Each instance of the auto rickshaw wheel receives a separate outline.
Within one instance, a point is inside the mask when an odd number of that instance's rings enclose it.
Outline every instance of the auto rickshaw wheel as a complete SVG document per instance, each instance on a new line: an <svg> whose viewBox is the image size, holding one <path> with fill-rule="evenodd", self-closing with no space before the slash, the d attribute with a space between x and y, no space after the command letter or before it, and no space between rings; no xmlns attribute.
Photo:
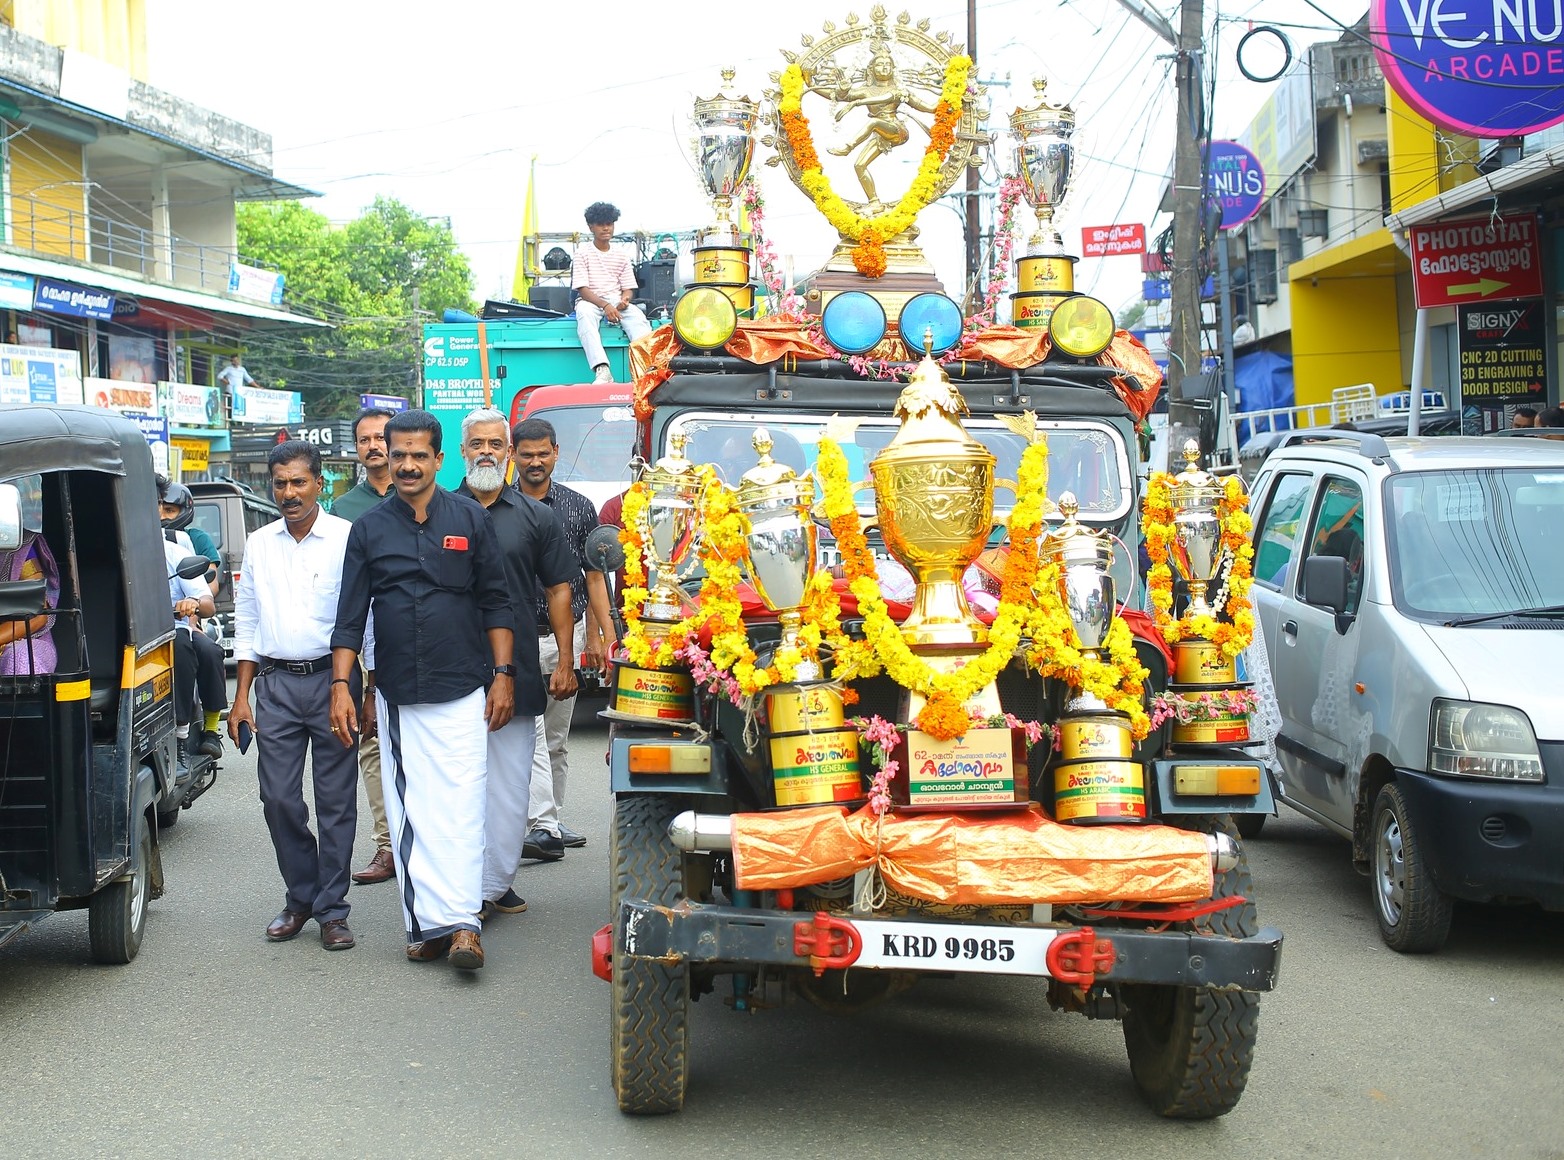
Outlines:
<svg viewBox="0 0 1564 1160"><path fill-rule="evenodd" d="M125 964L135 959L141 945L150 895L153 851L151 829L145 813L137 813L131 851L131 864L127 874L109 884L92 896L89 902L89 934L92 958L97 962L109 964Z"/></svg>

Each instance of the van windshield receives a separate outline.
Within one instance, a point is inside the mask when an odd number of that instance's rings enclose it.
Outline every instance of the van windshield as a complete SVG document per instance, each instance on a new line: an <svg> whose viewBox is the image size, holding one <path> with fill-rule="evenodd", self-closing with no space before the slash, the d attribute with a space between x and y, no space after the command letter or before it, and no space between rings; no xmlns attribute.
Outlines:
<svg viewBox="0 0 1564 1160"><path fill-rule="evenodd" d="M1414 615L1436 618L1502 613L1564 604L1564 470L1476 468L1399 474L1387 480L1392 588L1397 608Z"/></svg>
<svg viewBox="0 0 1564 1160"><path fill-rule="evenodd" d="M636 426L633 409L625 404L546 406L526 416L546 420L555 428L559 458L552 475L554 480L568 485L583 481L628 481L628 464L634 447ZM622 490L626 483L621 482L615 490Z"/></svg>

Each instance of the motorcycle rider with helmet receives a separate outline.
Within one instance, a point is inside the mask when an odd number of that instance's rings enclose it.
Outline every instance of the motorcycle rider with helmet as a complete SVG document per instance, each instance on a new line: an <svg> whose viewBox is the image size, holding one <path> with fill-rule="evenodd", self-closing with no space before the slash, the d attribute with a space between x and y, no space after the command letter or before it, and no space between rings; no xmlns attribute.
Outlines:
<svg viewBox="0 0 1564 1160"><path fill-rule="evenodd" d="M228 707L226 672L222 647L194 625L190 614L180 615L180 609L190 607L173 587L178 578L171 580L171 594L175 603L176 623L180 631L176 632L174 666L177 731L180 763L185 764L191 750L190 735L194 721L196 692L199 688L203 717L194 750L215 759L223 753L218 725L222 711ZM216 552L202 553L189 533L201 531L193 527L194 499L186 485L158 476L159 509L171 571L186 554L200 554L212 559ZM199 603L198 612L210 615L212 610L210 597ZM215 590L215 569L208 572L208 585Z"/></svg>

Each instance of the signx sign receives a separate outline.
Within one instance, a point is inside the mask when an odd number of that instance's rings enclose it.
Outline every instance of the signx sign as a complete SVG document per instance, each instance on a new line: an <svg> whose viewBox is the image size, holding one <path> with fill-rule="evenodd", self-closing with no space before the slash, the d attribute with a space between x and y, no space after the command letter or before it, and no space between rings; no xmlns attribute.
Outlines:
<svg viewBox="0 0 1564 1160"><path fill-rule="evenodd" d="M1542 302L1534 299L1463 306L1458 310L1461 390L1463 403L1489 407L1520 404L1545 405L1545 332Z"/></svg>
<svg viewBox="0 0 1564 1160"><path fill-rule="evenodd" d="M1411 227L1409 234L1415 301L1419 309L1498 299L1540 297L1543 291L1538 219L1533 215L1508 217L1490 216Z"/></svg>
<svg viewBox="0 0 1564 1160"><path fill-rule="evenodd" d="M1137 255L1146 253L1146 235L1144 224L1135 223L1096 227L1084 227L1082 231L1082 252L1085 257L1097 257L1123 255Z"/></svg>

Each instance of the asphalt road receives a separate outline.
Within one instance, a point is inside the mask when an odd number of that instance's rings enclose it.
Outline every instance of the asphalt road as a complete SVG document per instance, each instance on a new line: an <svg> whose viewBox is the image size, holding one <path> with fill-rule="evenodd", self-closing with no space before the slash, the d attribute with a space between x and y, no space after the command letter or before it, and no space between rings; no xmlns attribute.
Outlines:
<svg viewBox="0 0 1564 1160"><path fill-rule="evenodd" d="M894 1001L853 1017L832 1017L802 1003L741 1017L710 995L694 1009L691 1092L681 1115L631 1120L616 1112L607 1080L607 987L588 972L588 936L605 920L607 793L600 773L605 733L578 731L567 820L590 840L558 865L525 865L517 881L530 912L496 919L483 934L489 965L474 975L406 962L393 885L353 890L354 951L325 953L313 925L293 943L269 945L261 933L283 898L255 792L253 762L230 754L221 782L165 837L168 895L153 905L141 956L126 968L89 963L85 914L60 914L0 951L0 1156L293 1156L974 1157L1051 1154L1078 1157L1564 1157L1564 916L1463 907L1445 953L1412 959L1383 949L1344 844L1294 815L1273 822L1250 847L1262 920L1287 932L1280 988L1262 1002L1260 1047L1245 1100L1224 1120L1194 1124L1158 1121L1137 1101L1117 1026L1049 1012L1041 987L1023 980L930 981ZM366 809L356 865L370 852Z"/></svg>

